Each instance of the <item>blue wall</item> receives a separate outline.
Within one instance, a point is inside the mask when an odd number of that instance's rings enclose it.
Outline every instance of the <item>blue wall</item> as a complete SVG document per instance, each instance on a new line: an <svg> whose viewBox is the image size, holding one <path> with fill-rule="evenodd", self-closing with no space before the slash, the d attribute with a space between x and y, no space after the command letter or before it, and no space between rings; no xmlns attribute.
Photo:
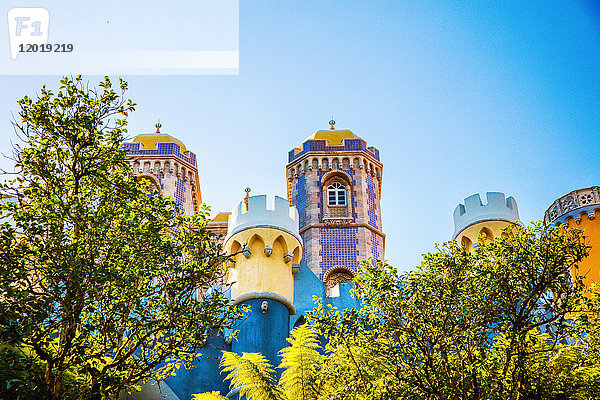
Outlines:
<svg viewBox="0 0 600 400"><path fill-rule="evenodd" d="M238 325L239 333L232 343L232 351L240 354L243 352L256 352L260 353L268 359L275 367L279 365L281 359L278 355L279 351L288 345L286 339L289 335L289 311L287 307L276 300L259 298L245 301L241 304L246 304L250 306L251 310L246 314L245 319ZM268 301L268 308L266 313L261 312L261 305L263 301Z"/></svg>
<svg viewBox="0 0 600 400"><path fill-rule="evenodd" d="M228 383L223 382L225 375L220 373L219 363L222 356L222 350L231 351L231 346L226 345L222 332L211 332L206 344L200 351L204 356L194 363L194 368L186 370L183 367L176 371L177 375L169 378L165 382L181 400L186 400L191 399L192 394L208 391L219 391L222 395L226 395L229 391Z"/></svg>

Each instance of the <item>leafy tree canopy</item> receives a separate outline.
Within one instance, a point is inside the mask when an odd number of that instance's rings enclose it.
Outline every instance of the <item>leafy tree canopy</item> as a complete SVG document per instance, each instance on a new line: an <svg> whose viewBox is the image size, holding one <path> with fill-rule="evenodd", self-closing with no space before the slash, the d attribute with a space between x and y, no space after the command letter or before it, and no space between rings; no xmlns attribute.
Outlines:
<svg viewBox="0 0 600 400"><path fill-rule="evenodd" d="M526 228L514 226L494 242L469 252L454 242L445 243L437 252L426 254L417 270L401 273L386 263L363 262L359 276L355 280L355 295L362 299L363 308L339 310L321 303L307 316L311 324L294 329L289 348L282 350L282 377L277 385L271 367L260 354L224 354L222 364L233 389L237 388L250 399L407 399L411 400L474 399L571 399L584 400L600 398L600 293L592 287L586 295L576 266L590 251L580 230L563 231L537 224ZM315 332L320 332L327 343L322 356Z"/></svg>
<svg viewBox="0 0 600 400"><path fill-rule="evenodd" d="M0 207L0 337L36 365L32 370L40 384L43 399L88 399L117 398L120 392L135 390L142 381L165 379L182 365L188 366L197 358L210 330L228 326L239 317L238 311L218 291L206 296L208 288L221 281L225 258L212 233L206 230L207 210L191 217L184 216L174 201L146 189L149 182L133 179L121 148L126 132L126 118L136 105L123 97L128 84L120 79L116 88L107 77L96 87L91 88L79 77L61 79L61 87L55 92L44 86L36 98L25 97L19 101L19 120L13 124L24 144L15 146L16 178L3 185L4 193L17 201L5 201ZM21 398L22 381L18 374L10 379L14 398ZM73 388L73 375L78 383Z"/></svg>

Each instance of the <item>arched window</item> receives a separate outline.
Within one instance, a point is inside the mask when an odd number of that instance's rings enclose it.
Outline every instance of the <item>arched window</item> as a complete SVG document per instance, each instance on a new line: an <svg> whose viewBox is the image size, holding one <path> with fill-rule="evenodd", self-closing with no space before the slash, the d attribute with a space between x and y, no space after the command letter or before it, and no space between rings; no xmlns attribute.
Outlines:
<svg viewBox="0 0 600 400"><path fill-rule="evenodd" d="M338 182L336 182L329 186L327 191L328 193L328 206L346 206L346 189L343 185Z"/></svg>

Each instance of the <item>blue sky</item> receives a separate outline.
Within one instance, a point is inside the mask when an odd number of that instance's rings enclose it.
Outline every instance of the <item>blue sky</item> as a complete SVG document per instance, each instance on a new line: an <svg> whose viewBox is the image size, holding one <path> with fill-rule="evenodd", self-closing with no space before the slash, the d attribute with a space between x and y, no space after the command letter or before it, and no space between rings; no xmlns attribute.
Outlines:
<svg viewBox="0 0 600 400"><path fill-rule="evenodd" d="M273 193L285 196L285 166L287 152L315 131L326 128L333 114L338 129L349 129L380 150L384 168L382 211L386 243L386 258L401 269L413 268L434 243L449 239L453 231L452 211L466 197L476 192L501 191L516 197L522 221L542 219L544 211L556 198L572 190L600 184L600 8L591 1L553 2L433 2L426 1L372 2L320 0L296 2L268 1L241 1L239 11L239 76L124 76L130 83L130 96L140 105L129 121L130 134L152 131L159 117L164 131L182 140L197 155L203 198L215 211L231 209L242 197L248 184L253 194ZM0 150L8 153L13 135L9 120L19 98L59 79L51 76L0 76ZM161 13L140 7L139 12L161 22ZM6 168L10 162L3 160L0 165Z"/></svg>

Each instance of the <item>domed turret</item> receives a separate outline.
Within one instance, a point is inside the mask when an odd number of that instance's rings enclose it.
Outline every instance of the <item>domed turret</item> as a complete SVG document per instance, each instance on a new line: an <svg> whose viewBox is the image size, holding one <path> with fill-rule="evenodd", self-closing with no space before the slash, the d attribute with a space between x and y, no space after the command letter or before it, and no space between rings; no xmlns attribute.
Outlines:
<svg viewBox="0 0 600 400"><path fill-rule="evenodd" d="M182 142L170 135L160 132L161 124L156 123L156 133L146 133L138 135L129 143L125 143L123 147L127 152L127 159L132 167L134 176L148 179L155 190L164 195L173 197L185 214L190 215L197 212L202 201L195 154L187 149Z"/></svg>
<svg viewBox="0 0 600 400"><path fill-rule="evenodd" d="M352 280L357 271L360 261L365 259L384 260L385 238L382 225L381 204L383 166L377 148L367 145L367 142L349 130L336 130L333 118L329 130L319 130L303 141L301 148L294 148L288 153L287 178L288 200L297 208L300 215L300 230L305 246L305 261L312 272L324 282L329 290L341 280L344 282Z"/></svg>

